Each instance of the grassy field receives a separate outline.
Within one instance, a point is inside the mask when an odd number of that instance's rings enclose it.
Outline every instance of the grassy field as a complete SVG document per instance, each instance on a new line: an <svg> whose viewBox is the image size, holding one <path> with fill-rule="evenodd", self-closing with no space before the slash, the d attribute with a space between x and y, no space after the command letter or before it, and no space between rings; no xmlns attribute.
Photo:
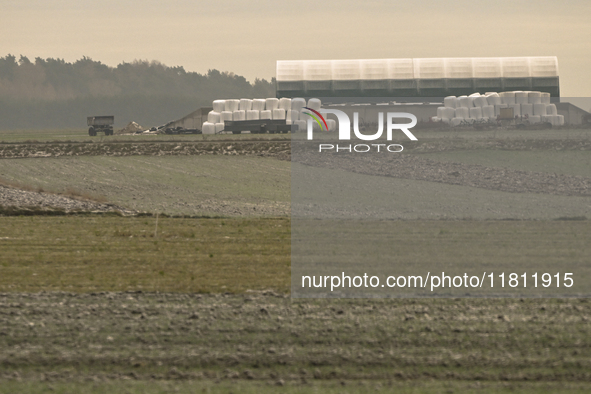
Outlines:
<svg viewBox="0 0 591 394"><path fill-rule="evenodd" d="M169 292L240 292L270 288L287 293L289 286L290 221L286 219L174 219L150 218L86 217L8 217L0 219L0 291L20 292L25 291L67 291L78 292L135 290Z"/></svg>
<svg viewBox="0 0 591 394"><path fill-rule="evenodd" d="M132 156L120 157L98 156L78 156L53 158L0 160L0 178L27 185L34 190L40 189L56 192L63 192L69 189L97 197L122 206L140 211L163 212L168 214L242 216L287 216L289 212L290 190L290 162L270 158L246 156Z"/></svg>
<svg viewBox="0 0 591 394"><path fill-rule="evenodd" d="M172 392L396 393L591 392L590 300L586 299L455 299L355 299L315 300L290 298L290 163L270 157L221 156L89 156L0 160L0 177L55 192L73 188L131 208L156 212L225 216L212 219L165 218L108 216L0 217L0 393L27 392L151 393ZM504 261L507 269L536 261L542 264L586 267L591 250L591 220L554 220L561 216L585 216L590 208L587 197L493 191L472 187L386 177L372 177L367 182L391 197L373 204L401 217L388 231L400 259L409 265L437 260L443 264ZM588 130L499 130L479 132L416 131L422 145L408 153L440 161L589 177ZM0 132L0 142L91 140L84 131ZM336 187L356 179L354 174L339 170L319 169L320 178L309 181ZM198 141L203 136L114 136L122 141ZM313 192L307 196L296 196L298 200L326 206L332 196ZM205 137L213 140L254 138L245 135ZM352 197L366 188L343 188ZM529 140L543 142L530 149ZM527 218L536 220L481 220ZM581 274L574 280L588 282ZM286 135L262 138L292 138Z"/></svg>

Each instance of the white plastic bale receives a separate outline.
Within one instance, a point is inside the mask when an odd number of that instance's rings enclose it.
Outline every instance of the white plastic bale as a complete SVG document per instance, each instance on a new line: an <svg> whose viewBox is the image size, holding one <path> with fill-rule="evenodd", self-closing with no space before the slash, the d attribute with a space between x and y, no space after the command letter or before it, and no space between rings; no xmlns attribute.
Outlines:
<svg viewBox="0 0 591 394"><path fill-rule="evenodd" d="M459 99L459 103L460 107L466 108L470 108L473 107L473 103L472 99L466 96L461 96L457 99Z"/></svg>
<svg viewBox="0 0 591 394"><path fill-rule="evenodd" d="M253 100L251 99L240 99L239 109L245 111L252 110L252 104Z"/></svg>
<svg viewBox="0 0 591 394"><path fill-rule="evenodd" d="M220 114L220 122L228 121L232 121L233 113L234 112L228 111L222 111Z"/></svg>
<svg viewBox="0 0 591 394"><path fill-rule="evenodd" d="M541 122L545 123L549 123L552 124L553 119L553 115L546 115L541 117Z"/></svg>
<svg viewBox="0 0 591 394"><path fill-rule="evenodd" d="M475 92L475 93L469 95L468 97L474 97L472 98L479 97L482 95L478 92Z"/></svg>
<svg viewBox="0 0 591 394"><path fill-rule="evenodd" d="M502 104L512 105L516 104L515 97L515 92L502 92L498 94L501 96Z"/></svg>
<svg viewBox="0 0 591 394"><path fill-rule="evenodd" d="M266 100L264 99L253 99L252 106L252 110L260 111L265 110Z"/></svg>
<svg viewBox="0 0 591 394"><path fill-rule="evenodd" d="M565 120L563 115L556 115L557 117L556 125L561 126L563 126L565 124Z"/></svg>
<svg viewBox="0 0 591 394"><path fill-rule="evenodd" d="M498 105L502 104L502 102L501 98L498 93L494 92L492 93L491 93L486 96L488 104L489 105Z"/></svg>
<svg viewBox="0 0 591 394"><path fill-rule="evenodd" d="M529 116L527 117L534 115L533 108L533 104L525 103L526 104L521 104L521 116Z"/></svg>
<svg viewBox="0 0 591 394"><path fill-rule="evenodd" d="M551 98L550 93L545 92L541 92L541 102L546 104L550 104Z"/></svg>
<svg viewBox="0 0 591 394"><path fill-rule="evenodd" d="M260 119L272 119L272 111L270 110L262 110L264 111L260 111Z"/></svg>
<svg viewBox="0 0 591 394"><path fill-rule="evenodd" d="M208 114L208 119L207 121L213 124L214 123L218 123L220 120L220 113L215 111L210 111Z"/></svg>
<svg viewBox="0 0 591 394"><path fill-rule="evenodd" d="M202 133L205 134L215 134L215 123L209 122L204 122L202 126Z"/></svg>
<svg viewBox="0 0 591 394"><path fill-rule="evenodd" d="M541 92L535 91L530 91L528 95L528 103L533 104L537 104L541 103Z"/></svg>
<svg viewBox="0 0 591 394"><path fill-rule="evenodd" d="M515 94L515 103L518 104L528 104L529 98L529 92L525 91L516 91Z"/></svg>
<svg viewBox="0 0 591 394"><path fill-rule="evenodd" d="M307 124L305 120L298 120L293 122L292 123L292 130L296 131L297 132L305 132L306 130Z"/></svg>
<svg viewBox="0 0 591 394"><path fill-rule="evenodd" d="M464 107L460 107L455 109L455 116L456 118L465 119L470 117L469 108Z"/></svg>
<svg viewBox="0 0 591 394"><path fill-rule="evenodd" d="M319 110L321 109L321 102L319 99L315 98L312 98L308 100L307 107L318 111Z"/></svg>
<svg viewBox="0 0 591 394"><path fill-rule="evenodd" d="M277 108L272 111L272 116L274 120L285 120L286 118L286 113L285 109L281 108Z"/></svg>
<svg viewBox="0 0 591 394"><path fill-rule="evenodd" d="M437 117L442 118L444 116L445 108L447 107L438 107L437 110Z"/></svg>
<svg viewBox="0 0 591 394"><path fill-rule="evenodd" d="M456 96L449 96L444 98L444 105L445 107L456 108L457 106L457 101L458 101Z"/></svg>
<svg viewBox="0 0 591 394"><path fill-rule="evenodd" d="M220 113L223 111L225 111L225 100L214 100L212 104L213 108L213 111L216 112Z"/></svg>
<svg viewBox="0 0 591 394"><path fill-rule="evenodd" d="M444 114L445 114L444 117L450 119L455 117L455 108L447 107L445 107Z"/></svg>
<svg viewBox="0 0 591 394"><path fill-rule="evenodd" d="M521 105L519 104L509 104L508 107L513 108L513 115L516 116L521 116Z"/></svg>
<svg viewBox="0 0 591 394"><path fill-rule="evenodd" d="M333 119L327 119L328 131L331 132L335 132L337 129L337 122Z"/></svg>
<svg viewBox="0 0 591 394"><path fill-rule="evenodd" d="M469 112L470 114L470 118L475 119L483 118L482 117L482 108L480 107L473 107L475 108L470 108Z"/></svg>
<svg viewBox="0 0 591 394"><path fill-rule="evenodd" d="M232 120L237 121L242 121L246 119L246 111L244 110L235 110L237 111L233 111L232 118Z"/></svg>
<svg viewBox="0 0 591 394"><path fill-rule="evenodd" d="M546 105L546 111L547 115L558 115L557 110L557 108L555 104L550 104Z"/></svg>
<svg viewBox="0 0 591 394"><path fill-rule="evenodd" d="M291 109L291 98L282 98L280 99L279 100L279 104L278 108L285 109L283 110L287 111Z"/></svg>
<svg viewBox="0 0 591 394"><path fill-rule="evenodd" d="M533 115L529 117L529 122L532 124L536 124L541 122L541 116L537 115Z"/></svg>
<svg viewBox="0 0 591 394"><path fill-rule="evenodd" d="M275 98L267 98L266 100L265 109L271 111L278 108L279 103L279 99Z"/></svg>
<svg viewBox="0 0 591 394"><path fill-rule="evenodd" d="M288 110L286 115L286 119L288 119L292 121L296 121L299 120L299 111L295 110Z"/></svg>
<svg viewBox="0 0 591 394"><path fill-rule="evenodd" d="M224 130L224 123L222 122L215 124L215 132L216 134L219 133Z"/></svg>
<svg viewBox="0 0 591 394"><path fill-rule="evenodd" d="M234 99L227 99L229 100L225 100L225 111L233 112L237 110L239 110L240 100Z"/></svg>
<svg viewBox="0 0 591 394"><path fill-rule="evenodd" d="M533 104L533 114L537 116L543 116L547 114L546 109L547 105L542 103L536 103L538 104Z"/></svg>
<svg viewBox="0 0 591 394"><path fill-rule="evenodd" d="M247 111L246 112L246 120L259 120L260 118L260 111L256 110L249 110Z"/></svg>
<svg viewBox="0 0 591 394"><path fill-rule="evenodd" d="M451 125L453 126L457 126L461 124L463 120L465 119L456 117L451 119Z"/></svg>
<svg viewBox="0 0 591 394"><path fill-rule="evenodd" d="M303 109L302 108L306 107L306 100L302 98L293 98L291 101L291 109L299 112Z"/></svg>
<svg viewBox="0 0 591 394"><path fill-rule="evenodd" d="M496 117L495 113L495 109L494 105L487 105L482 107L483 113L483 117L486 117L490 119Z"/></svg>
<svg viewBox="0 0 591 394"><path fill-rule="evenodd" d="M479 107L483 107L489 105L488 100L485 96L474 97L474 105Z"/></svg>
<svg viewBox="0 0 591 394"><path fill-rule="evenodd" d="M496 117L500 116L500 112L501 108L506 108L509 106L506 104L499 104L494 106L494 111L495 117Z"/></svg>
<svg viewBox="0 0 591 394"><path fill-rule="evenodd" d="M441 122L446 124L450 124L451 120L450 118L444 117L442 119L441 117Z"/></svg>
<svg viewBox="0 0 591 394"><path fill-rule="evenodd" d="M441 117L437 116L434 116L430 118L431 122L436 122L434 123L441 122Z"/></svg>

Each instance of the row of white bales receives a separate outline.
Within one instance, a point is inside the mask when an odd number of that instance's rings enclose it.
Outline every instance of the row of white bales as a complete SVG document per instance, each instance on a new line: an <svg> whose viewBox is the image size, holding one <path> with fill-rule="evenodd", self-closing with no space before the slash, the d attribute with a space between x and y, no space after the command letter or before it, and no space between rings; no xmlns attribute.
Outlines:
<svg viewBox="0 0 591 394"><path fill-rule="evenodd" d="M203 134L216 134L223 130L225 121L257 120L261 119L278 120L285 120L287 124L293 124L298 126L299 130L305 130L306 124L307 116L301 113L305 106L315 110L321 110L321 101L313 97L307 101L302 98L268 98L266 99L242 99L214 100L212 104L213 110L209 112L207 121L203 123L202 128ZM327 123L329 131L336 131L336 121L331 119L327 119Z"/></svg>
<svg viewBox="0 0 591 394"><path fill-rule="evenodd" d="M497 120L502 108L513 108L514 116L526 119L531 123L550 123L556 126L564 125L564 115L558 115L556 106L550 103L550 94L545 92L531 91L511 91L507 92L488 92L483 95L476 93L469 96L449 96L444 99L444 107L437 107L437 116L432 117L432 121L445 123L456 126L464 122L471 123Z"/></svg>

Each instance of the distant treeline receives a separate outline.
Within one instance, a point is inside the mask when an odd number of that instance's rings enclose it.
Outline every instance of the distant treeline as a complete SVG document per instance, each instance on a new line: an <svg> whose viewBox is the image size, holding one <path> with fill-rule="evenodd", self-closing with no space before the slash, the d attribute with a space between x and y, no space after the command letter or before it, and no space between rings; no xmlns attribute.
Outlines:
<svg viewBox="0 0 591 394"><path fill-rule="evenodd" d="M275 96L275 80L257 79L252 84L242 76L210 69L206 75L185 71L183 67L169 67L157 61L136 61L111 67L85 57L73 63L66 62L62 59L46 59L36 58L34 62L23 56L18 59L12 55L0 58L0 129L53 128L86 128L86 116L101 115L115 115L116 126L121 127L133 120L146 127L157 125L179 118L200 107L211 105L212 100L223 98L263 98Z"/></svg>

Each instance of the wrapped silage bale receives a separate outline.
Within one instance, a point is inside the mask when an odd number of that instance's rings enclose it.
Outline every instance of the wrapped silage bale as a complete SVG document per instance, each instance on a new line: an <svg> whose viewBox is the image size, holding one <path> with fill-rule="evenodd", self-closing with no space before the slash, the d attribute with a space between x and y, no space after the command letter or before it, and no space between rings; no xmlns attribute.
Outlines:
<svg viewBox="0 0 591 394"><path fill-rule="evenodd" d="M260 111L265 110L266 100L264 99L253 99L252 106L252 110Z"/></svg>
<svg viewBox="0 0 591 394"><path fill-rule="evenodd" d="M541 92L536 91L532 91L528 93L528 103L533 104L540 104L541 102Z"/></svg>
<svg viewBox="0 0 591 394"><path fill-rule="evenodd" d="M500 113L501 108L506 108L509 106L506 104L499 104L494 106L495 113L495 117L497 117L501 114Z"/></svg>
<svg viewBox="0 0 591 394"><path fill-rule="evenodd" d="M454 108L454 110L457 106L457 102L458 100L456 96L449 96L444 98L444 106L447 107Z"/></svg>
<svg viewBox="0 0 591 394"><path fill-rule="evenodd" d="M291 109L291 99L289 98L281 98L280 100L279 98L279 103L278 108L284 109L286 111Z"/></svg>
<svg viewBox="0 0 591 394"><path fill-rule="evenodd" d="M272 119L272 111L270 110L262 110L264 111L260 111L260 119Z"/></svg>
<svg viewBox="0 0 591 394"><path fill-rule="evenodd" d="M230 111L222 111L220 114L220 122L231 121L232 121L233 113Z"/></svg>
<svg viewBox="0 0 591 394"><path fill-rule="evenodd" d="M543 116L547 114L546 109L547 105L542 103L536 103L538 104L533 104L533 114L537 116Z"/></svg>
<svg viewBox="0 0 591 394"><path fill-rule="evenodd" d="M227 99L229 100L225 100L225 111L232 112L239 110L239 106L240 100L232 99Z"/></svg>
<svg viewBox="0 0 591 394"><path fill-rule="evenodd" d="M210 111L208 114L208 119L207 121L213 124L213 123L217 123L220 122L220 113L215 111Z"/></svg>
<svg viewBox="0 0 591 394"><path fill-rule="evenodd" d="M259 120L260 118L260 111L256 110L249 110L247 111L246 112L246 120Z"/></svg>
<svg viewBox="0 0 591 394"><path fill-rule="evenodd" d="M516 104L515 97L515 92L503 92L498 94L501 96L502 104L512 105Z"/></svg>
<svg viewBox="0 0 591 394"><path fill-rule="evenodd" d="M529 122L532 124L536 124L541 122L541 116L539 115L531 115L533 116L529 116Z"/></svg>
<svg viewBox="0 0 591 394"><path fill-rule="evenodd" d="M237 111L233 111L232 118L232 120L237 121L242 121L246 119L246 111L244 110L235 110Z"/></svg>
<svg viewBox="0 0 591 394"><path fill-rule="evenodd" d="M557 118L556 125L561 126L563 126L565 124L565 120L563 115L556 115Z"/></svg>
<svg viewBox="0 0 591 394"><path fill-rule="evenodd" d="M469 108L464 107L460 107L455 109L455 117L462 119L465 119L470 117L470 112Z"/></svg>
<svg viewBox="0 0 591 394"><path fill-rule="evenodd" d="M472 99L466 96L461 96L459 97L458 98L460 107L467 108L469 108L473 107L473 103Z"/></svg>
<svg viewBox="0 0 591 394"><path fill-rule="evenodd" d="M441 118L441 122L445 124L450 124L451 122L451 118L443 117L445 118Z"/></svg>
<svg viewBox="0 0 591 394"><path fill-rule="evenodd" d="M436 116L440 118L444 117L445 115L445 108L447 107L438 107L437 110L437 114Z"/></svg>
<svg viewBox="0 0 591 394"><path fill-rule="evenodd" d="M523 104L521 104L521 116L529 116L527 117L534 115L533 108L533 104L525 103Z"/></svg>
<svg viewBox="0 0 591 394"><path fill-rule="evenodd" d="M469 117L473 119L478 119L482 118L482 108L480 107L473 107L475 108L470 108L469 111L470 116Z"/></svg>
<svg viewBox="0 0 591 394"><path fill-rule="evenodd" d="M450 119L454 118L455 116L455 108L447 107L446 106L444 112L445 116L443 117Z"/></svg>
<svg viewBox="0 0 591 394"><path fill-rule="evenodd" d="M297 132L305 132L307 129L307 125L306 121L302 120L298 120L294 122L292 122L292 130L296 131Z"/></svg>
<svg viewBox="0 0 591 394"><path fill-rule="evenodd" d="M215 134L215 123L209 122L204 122L202 126L202 134Z"/></svg>
<svg viewBox="0 0 591 394"><path fill-rule="evenodd" d="M265 109L271 111L278 108L279 100L280 99L274 98L267 98L266 100Z"/></svg>
<svg viewBox="0 0 591 394"><path fill-rule="evenodd" d="M474 97L474 106L477 107L483 107L489 105L488 102L487 98L483 96L477 96L479 97Z"/></svg>
<svg viewBox="0 0 591 394"><path fill-rule="evenodd" d="M335 132L337 129L337 122L333 119L327 119L328 131L331 132Z"/></svg>
<svg viewBox="0 0 591 394"><path fill-rule="evenodd" d="M272 116L274 120L285 120L286 118L286 113L285 109L281 108L277 108L272 111Z"/></svg>
<svg viewBox="0 0 591 394"><path fill-rule="evenodd" d="M291 109L300 112L305 106L306 108L306 100L302 98L293 98L291 101Z"/></svg>
<svg viewBox="0 0 591 394"><path fill-rule="evenodd" d="M224 123L220 122L221 123L215 123L215 134L217 134L224 130Z"/></svg>
<svg viewBox="0 0 591 394"><path fill-rule="evenodd" d="M245 111L252 110L252 101L254 101L250 99L246 99L242 98L244 99L240 99L239 109Z"/></svg>
<svg viewBox="0 0 591 394"><path fill-rule="evenodd" d="M475 97L479 97L482 95L478 92L476 92L472 94L467 97L477 98Z"/></svg>
<svg viewBox="0 0 591 394"><path fill-rule="evenodd" d="M513 115L516 116L521 116L521 105L519 104L509 104L508 107L513 108Z"/></svg>
<svg viewBox="0 0 591 394"><path fill-rule="evenodd" d="M550 98L550 93L545 92L541 92L541 102L546 104L550 104L551 96Z"/></svg>
<svg viewBox="0 0 591 394"><path fill-rule="evenodd" d="M515 103L518 104L528 104L529 96L529 92L525 91L515 91Z"/></svg>
<svg viewBox="0 0 591 394"><path fill-rule="evenodd" d="M213 111L216 112L220 113L223 111L225 111L225 100L214 100L212 104L213 108Z"/></svg>
<svg viewBox="0 0 591 394"><path fill-rule="evenodd" d="M545 123L549 123L552 124L553 119L553 115L546 115L541 117L541 122Z"/></svg>
<svg viewBox="0 0 591 394"><path fill-rule="evenodd" d="M465 119L456 117L451 119L451 125L453 126L457 126L461 124L463 120Z"/></svg>
<svg viewBox="0 0 591 394"><path fill-rule="evenodd" d="M487 106L483 106L482 109L483 117L485 117L489 119L491 119L496 117L495 113L495 109L494 105L485 105Z"/></svg>
<svg viewBox="0 0 591 394"><path fill-rule="evenodd" d="M315 98L312 98L308 100L307 107L318 111L321 109L321 102L319 99Z"/></svg>
<svg viewBox="0 0 591 394"><path fill-rule="evenodd" d="M502 102L501 98L498 93L494 92L492 93L491 93L486 96L488 104L493 106L502 104Z"/></svg>
<svg viewBox="0 0 591 394"><path fill-rule="evenodd" d="M549 115L557 115L557 108L555 104L547 104L546 107L546 114Z"/></svg>
<svg viewBox="0 0 591 394"><path fill-rule="evenodd" d="M286 114L286 120L293 121L299 120L299 113L298 111L289 109Z"/></svg>
<svg viewBox="0 0 591 394"><path fill-rule="evenodd" d="M434 116L430 118L431 122L432 122L436 123L441 122L441 117L437 116Z"/></svg>

